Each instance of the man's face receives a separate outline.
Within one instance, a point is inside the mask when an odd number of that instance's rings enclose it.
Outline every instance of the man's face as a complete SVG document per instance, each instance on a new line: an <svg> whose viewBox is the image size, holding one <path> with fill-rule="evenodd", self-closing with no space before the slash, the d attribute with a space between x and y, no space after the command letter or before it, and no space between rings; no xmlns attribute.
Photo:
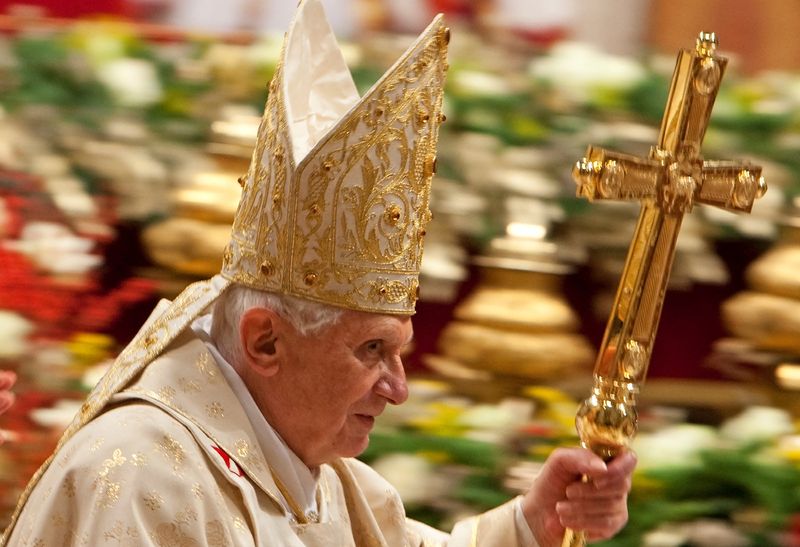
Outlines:
<svg viewBox="0 0 800 547"><path fill-rule="evenodd" d="M302 460L311 468L339 457L355 457L366 449L375 418L382 413L387 403L402 404L407 398L407 388L401 354L412 338L413 330L410 317L346 311L336 324L315 335L302 336L287 323L278 333L275 346L280 368L274 376L264 381L263 391L254 395L269 422Z"/></svg>

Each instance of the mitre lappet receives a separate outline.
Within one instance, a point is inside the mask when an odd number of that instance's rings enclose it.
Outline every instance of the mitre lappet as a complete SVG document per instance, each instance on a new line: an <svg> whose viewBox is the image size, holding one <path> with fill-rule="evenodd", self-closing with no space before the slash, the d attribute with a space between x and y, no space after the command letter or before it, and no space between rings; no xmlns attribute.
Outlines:
<svg viewBox="0 0 800 547"><path fill-rule="evenodd" d="M190 285L170 303L163 301L91 393L59 443L59 447L102 410L114 394L124 388L228 288L236 284L361 311L407 315L414 314L425 227L431 217L429 200L442 107L449 32L438 15L379 81L360 98L319 0L302 0L287 35L271 85L248 173L239 180L243 190L220 275ZM35 484L53 457L35 475L26 492Z"/></svg>

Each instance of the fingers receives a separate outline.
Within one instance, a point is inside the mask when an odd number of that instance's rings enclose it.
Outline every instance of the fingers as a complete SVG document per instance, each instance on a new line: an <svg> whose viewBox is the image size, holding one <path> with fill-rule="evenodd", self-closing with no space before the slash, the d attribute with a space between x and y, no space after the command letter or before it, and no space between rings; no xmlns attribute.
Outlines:
<svg viewBox="0 0 800 547"><path fill-rule="evenodd" d="M0 391L9 390L7 389L11 388L16 381L17 377L13 371L7 370L0 370Z"/></svg>
<svg viewBox="0 0 800 547"><path fill-rule="evenodd" d="M591 518L615 515L620 513L627 514L627 494L620 495L612 495L590 500L570 500L558 502L555 506L560 517L565 518L574 518L581 517Z"/></svg>
<svg viewBox="0 0 800 547"><path fill-rule="evenodd" d="M593 481L587 482L577 482L568 486L565 491L567 500L590 500L594 501L601 500L610 496L615 497L626 495L630 491L631 485L631 481L630 477L623 477L616 481L608 482L602 486Z"/></svg>
<svg viewBox="0 0 800 547"><path fill-rule="evenodd" d="M570 482L579 476L585 475L601 484L615 482L621 477L630 475L635 467L637 462L634 454L626 449L607 464L598 456L583 448L559 448L552 453L548 459L549 472L560 478L570 478Z"/></svg>
<svg viewBox="0 0 800 547"><path fill-rule="evenodd" d="M0 391L0 414L4 413L9 408L13 405L15 398L13 393L8 391Z"/></svg>
<svg viewBox="0 0 800 547"><path fill-rule="evenodd" d="M556 511L562 525L567 528L585 531L590 539L605 539L611 537L622 529L628 521L627 500L627 495L615 497L609 497L591 501L584 500L576 501L561 501L556 506Z"/></svg>
<svg viewBox="0 0 800 547"><path fill-rule="evenodd" d="M586 449L578 448L558 448L549 456L548 461L554 474L563 477L573 477L584 475L593 476L603 474L607 472L607 465L596 455Z"/></svg>
<svg viewBox="0 0 800 547"><path fill-rule="evenodd" d="M600 471L593 458L599 458L587 450L582 451L588 454L578 459L576 454L568 458L574 462L585 462L579 465L589 465L597 471L583 473L588 476L589 480L574 479L564 490L565 498L556 504L556 512L561 523L565 527L585 531L589 539L597 540L610 538L622 529L628 521L627 496L631 486L631 476L636 464L636 456L631 452L625 451L608 463L604 471Z"/></svg>
<svg viewBox="0 0 800 547"><path fill-rule="evenodd" d="M523 500L523 513L537 540L542 545L560 544L563 527L585 531L588 538L593 540L608 539L621 530L628 520L627 496L631 486L631 475L637 461L632 452L624 451L607 463L590 451L582 448L559 448L551 453L544 465L540 474Z"/></svg>
<svg viewBox="0 0 800 547"><path fill-rule="evenodd" d="M609 473L620 475L628 475L632 473L635 468L637 463L637 459L634 453L629 450L625 450L611 461L608 465Z"/></svg>
<svg viewBox="0 0 800 547"><path fill-rule="evenodd" d="M636 459L632 452L625 452L610 462L605 473L595 476L587 482L577 481L567 486L565 491L567 499L599 499L611 495L627 494L631 487L631 476L636 464Z"/></svg>

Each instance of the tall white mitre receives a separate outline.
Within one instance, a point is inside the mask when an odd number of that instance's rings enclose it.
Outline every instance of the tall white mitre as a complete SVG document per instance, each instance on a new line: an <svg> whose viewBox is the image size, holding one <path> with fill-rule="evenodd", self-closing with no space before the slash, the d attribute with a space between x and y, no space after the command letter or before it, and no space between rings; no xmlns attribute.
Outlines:
<svg viewBox="0 0 800 547"><path fill-rule="evenodd" d="M358 310L398 314L412 314L418 291L418 280L425 227L430 218L429 199L441 113L448 33L439 15L391 69L361 99L318 1L304 1L286 39L280 63L274 76L250 169L242 181L244 190L234 223L231 241L225 252L222 276L240 284Z"/></svg>
<svg viewBox="0 0 800 547"><path fill-rule="evenodd" d="M319 0L301 0L294 20L284 42L281 58L273 79L248 174L239 181L244 188L219 276L190 285L171 303L156 310L90 394L60 440L56 452L75 432L100 413L113 395L124 388L233 283L357 310L406 315L414 313L426 223L430 220L429 199L439 127L444 118L441 112L449 32L439 15L373 87L360 98ZM28 496L52 460L52 455L37 471L23 493L6 534L10 531Z"/></svg>

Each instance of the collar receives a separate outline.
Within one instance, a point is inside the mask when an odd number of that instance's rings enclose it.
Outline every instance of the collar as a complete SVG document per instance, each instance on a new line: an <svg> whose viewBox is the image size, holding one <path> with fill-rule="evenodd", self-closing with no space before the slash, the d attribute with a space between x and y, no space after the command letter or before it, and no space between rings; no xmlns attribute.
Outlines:
<svg viewBox="0 0 800 547"><path fill-rule="evenodd" d="M212 341L209 334L211 326L212 316L208 314L197 319L192 325L195 335L203 341L216 362L223 376L239 401L253 429L260 447L273 473L273 477L290 510L292 504L297 504L305 515L319 515L320 508L317 499L319 469L312 472L290 448L265 418L243 381L235 369L222 355Z"/></svg>

